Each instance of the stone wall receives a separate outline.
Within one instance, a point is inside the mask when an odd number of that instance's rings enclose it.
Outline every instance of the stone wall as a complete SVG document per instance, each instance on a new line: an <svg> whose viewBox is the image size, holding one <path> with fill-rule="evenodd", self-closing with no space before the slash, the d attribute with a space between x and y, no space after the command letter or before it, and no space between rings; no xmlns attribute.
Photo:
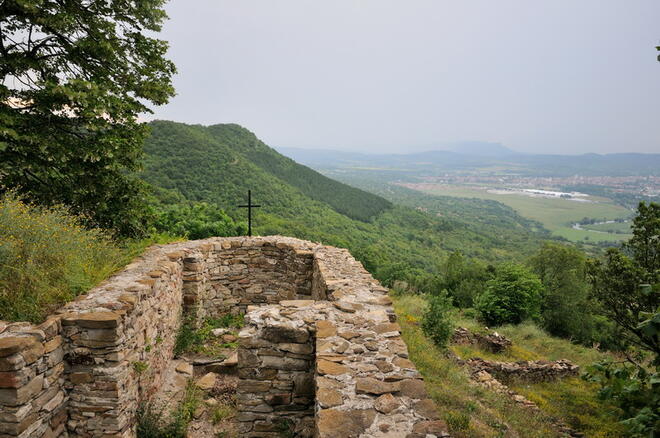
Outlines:
<svg viewBox="0 0 660 438"><path fill-rule="evenodd" d="M184 317L192 323L228 312L246 312L247 325L240 335L238 400L241 437L278 437L275 427L289 427L300 436L339 437L417 437L444 436L444 424L438 421L433 403L427 398L421 377L408 357L387 292L344 250L284 237L275 236L260 238L216 238L155 247L109 280L63 308L41 325L0 323L0 437L134 437L137 407L160 387L164 369L172 358L176 335Z"/></svg>
<svg viewBox="0 0 660 438"><path fill-rule="evenodd" d="M278 437L277 427L286 419L296 436L329 438L374 437L428 438L447 436L445 423L439 421L434 403L428 397L421 377L408 357L407 348L400 335L400 329L387 292L346 250L318 245L312 249L314 256L314 270L312 278L312 300L283 301L279 304L248 309L247 324L240 334L241 346L239 350L239 430L242 437ZM305 372L305 363L310 361L309 350L314 352L312 370ZM312 339L314 348L308 347L308 339ZM313 376L313 388L306 387ZM310 401L309 392L314 389L314 398Z"/></svg>
<svg viewBox="0 0 660 438"><path fill-rule="evenodd" d="M511 347L512 341L496 332L483 334L476 332L474 333L463 327L459 327L454 330L451 340L452 344L476 345L485 350L494 353L500 353Z"/></svg>
<svg viewBox="0 0 660 438"><path fill-rule="evenodd" d="M518 380L533 383L553 381L563 378L578 376L580 367L567 360L563 359L555 361L528 361L508 362L490 361L479 358L475 358L464 361L474 373L485 371L500 380L507 381Z"/></svg>
<svg viewBox="0 0 660 438"><path fill-rule="evenodd" d="M65 434L66 408L68 397L64 390L63 340L61 334L61 326L57 318L52 318L37 327L26 323L7 324L0 322L0 388L0 437L29 436L39 437L43 436L52 437Z"/></svg>
<svg viewBox="0 0 660 438"><path fill-rule="evenodd" d="M244 313L249 305L260 304L276 304L283 300L289 300L297 298L311 298L313 267L313 254L309 249L310 245L294 244L292 242L257 239L246 240L233 238L221 240L213 244L213 250L194 255L189 255L185 260L185 266L189 274L184 279L184 290L187 307L199 317L216 316L230 312L237 313Z"/></svg>

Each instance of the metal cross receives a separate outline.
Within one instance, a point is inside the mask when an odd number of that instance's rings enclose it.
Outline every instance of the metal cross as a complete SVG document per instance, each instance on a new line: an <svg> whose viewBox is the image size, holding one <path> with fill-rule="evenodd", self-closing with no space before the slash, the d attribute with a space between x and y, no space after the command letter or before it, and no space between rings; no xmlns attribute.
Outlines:
<svg viewBox="0 0 660 438"><path fill-rule="evenodd" d="M257 208L262 206L257 204L252 204L251 199L251 190L248 190L248 201L247 205L240 205L237 207L242 208L247 208L248 210L248 236L252 236L252 208Z"/></svg>

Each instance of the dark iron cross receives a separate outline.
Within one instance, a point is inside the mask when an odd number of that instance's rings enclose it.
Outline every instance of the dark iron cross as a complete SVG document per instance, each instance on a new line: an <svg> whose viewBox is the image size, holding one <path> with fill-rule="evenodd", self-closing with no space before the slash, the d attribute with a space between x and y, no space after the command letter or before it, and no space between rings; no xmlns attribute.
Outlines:
<svg viewBox="0 0 660 438"><path fill-rule="evenodd" d="M252 208L256 208L261 207L260 205L256 204L252 204L251 199L251 190L248 190L248 201L247 205L240 205L237 207L242 208L247 208L248 210L248 236L252 236Z"/></svg>

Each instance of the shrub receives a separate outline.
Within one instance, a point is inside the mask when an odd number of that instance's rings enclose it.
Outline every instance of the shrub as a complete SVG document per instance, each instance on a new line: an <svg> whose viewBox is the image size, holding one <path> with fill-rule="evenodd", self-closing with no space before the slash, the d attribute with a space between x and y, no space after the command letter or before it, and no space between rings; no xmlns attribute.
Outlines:
<svg viewBox="0 0 660 438"><path fill-rule="evenodd" d="M429 304L427 309L423 316L422 325L423 332L439 347L445 347L453 331L453 326L449 314L452 308L451 299L444 289L441 294L429 297Z"/></svg>
<svg viewBox="0 0 660 438"><path fill-rule="evenodd" d="M126 262L124 252L114 244L108 235L97 229L85 229L80 218L72 215L64 207L42 208L25 203L11 193L0 196L0 320L39 322L58 307L92 287Z"/></svg>
<svg viewBox="0 0 660 438"><path fill-rule="evenodd" d="M182 205L176 204L156 207L156 219L153 227L158 231L183 236L190 239L200 239L217 236L233 236L246 234L247 229L244 223L237 223L216 205L204 203L195 203L188 205Z"/></svg>
<svg viewBox="0 0 660 438"><path fill-rule="evenodd" d="M492 267L485 266L475 260L467 259L459 252L454 252L448 258L440 267L440 280L438 285L438 289L446 289L448 293L453 299L455 305L461 308L474 306L474 300L479 291L483 290L487 281L492 275Z"/></svg>
<svg viewBox="0 0 660 438"><path fill-rule="evenodd" d="M540 311L540 301L543 287L539 278L521 265L509 264L504 264L497 269L494 278L488 281L486 290L477 297L476 307L484 321L490 325L501 325L507 323L517 324L527 318L538 319Z"/></svg>
<svg viewBox="0 0 660 438"><path fill-rule="evenodd" d="M631 437L641 438L648 437L655 437L660 428L660 366L653 371L649 371L644 368L629 364L615 364L611 362L600 362L589 367L583 378L589 381L595 382L600 385L599 398L612 401L622 409L623 413L621 422L628 430Z"/></svg>

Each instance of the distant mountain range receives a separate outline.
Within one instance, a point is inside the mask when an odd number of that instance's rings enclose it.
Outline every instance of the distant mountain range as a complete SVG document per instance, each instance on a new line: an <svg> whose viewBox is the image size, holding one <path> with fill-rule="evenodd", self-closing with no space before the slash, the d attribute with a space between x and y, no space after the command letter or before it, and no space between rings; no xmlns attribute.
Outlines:
<svg viewBox="0 0 660 438"><path fill-rule="evenodd" d="M467 170L494 167L513 173L541 176L569 176L573 175L600 176L660 175L660 154L621 153L611 154L558 155L544 154L526 154L513 151L498 143L472 142L464 142L451 145L447 150L434 150L404 154L369 154L323 149L318 150L297 148L279 147L278 151L298 162L320 169L337 168L375 167L385 170L391 170L417 172L420 176L445 171Z"/></svg>
<svg viewBox="0 0 660 438"><path fill-rule="evenodd" d="M501 157L515 155L522 155L519 153L514 151L499 143L472 141L465 142L459 142L450 144L445 148L441 148L439 149L465 155L473 155L487 157Z"/></svg>

